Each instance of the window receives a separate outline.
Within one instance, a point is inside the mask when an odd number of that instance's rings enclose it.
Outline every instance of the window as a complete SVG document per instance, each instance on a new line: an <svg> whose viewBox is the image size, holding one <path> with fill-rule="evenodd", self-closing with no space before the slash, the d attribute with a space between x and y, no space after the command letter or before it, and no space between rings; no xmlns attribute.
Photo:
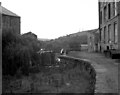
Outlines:
<svg viewBox="0 0 120 95"><path fill-rule="evenodd" d="M109 2L108 7L108 19L112 18L111 17L111 6Z"/></svg>
<svg viewBox="0 0 120 95"><path fill-rule="evenodd" d="M117 14L117 1L115 0L115 17Z"/></svg>
<svg viewBox="0 0 120 95"><path fill-rule="evenodd" d="M104 41L104 31L105 30L101 29L101 39L103 43Z"/></svg>
<svg viewBox="0 0 120 95"><path fill-rule="evenodd" d="M115 0L113 3L113 16L116 16L117 14L117 1Z"/></svg>
<svg viewBox="0 0 120 95"><path fill-rule="evenodd" d="M111 24L109 24L108 27L108 42L112 41L111 40L111 35L112 37L111 32Z"/></svg>
<svg viewBox="0 0 120 95"><path fill-rule="evenodd" d="M104 8L104 22L106 22L107 18L107 14L106 5Z"/></svg>
<svg viewBox="0 0 120 95"><path fill-rule="evenodd" d="M100 24L102 24L102 10L100 13Z"/></svg>
<svg viewBox="0 0 120 95"><path fill-rule="evenodd" d="M100 32L100 39L102 43L103 41L103 29L101 27Z"/></svg>
<svg viewBox="0 0 120 95"><path fill-rule="evenodd" d="M101 36L102 38L101 31L102 29L100 29L100 42L101 40Z"/></svg>
<svg viewBox="0 0 120 95"><path fill-rule="evenodd" d="M100 8L104 7L103 6L103 2L99 2L100 4Z"/></svg>
<svg viewBox="0 0 120 95"><path fill-rule="evenodd" d="M106 43L106 25L104 28L104 43Z"/></svg>
<svg viewBox="0 0 120 95"><path fill-rule="evenodd" d="M118 32L117 27L117 23L115 21L114 26L114 42L117 43L118 41Z"/></svg>
<svg viewBox="0 0 120 95"><path fill-rule="evenodd" d="M115 2L113 2L113 16L115 16Z"/></svg>

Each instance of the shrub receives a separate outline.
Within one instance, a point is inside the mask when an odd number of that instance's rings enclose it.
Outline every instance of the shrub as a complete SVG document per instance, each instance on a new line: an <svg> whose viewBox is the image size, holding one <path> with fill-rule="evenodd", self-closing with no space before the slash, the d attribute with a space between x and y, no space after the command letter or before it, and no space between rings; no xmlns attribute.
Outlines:
<svg viewBox="0 0 120 95"><path fill-rule="evenodd" d="M3 75L15 75L18 69L21 68L23 74L28 75L29 73L29 68L30 62L31 60L33 64L40 64L40 62L39 55L35 52L38 50L39 46L37 40L32 39L28 38L24 38L24 37L18 34L13 33L11 30L7 31L8 30L3 30L2 39L2 65Z"/></svg>

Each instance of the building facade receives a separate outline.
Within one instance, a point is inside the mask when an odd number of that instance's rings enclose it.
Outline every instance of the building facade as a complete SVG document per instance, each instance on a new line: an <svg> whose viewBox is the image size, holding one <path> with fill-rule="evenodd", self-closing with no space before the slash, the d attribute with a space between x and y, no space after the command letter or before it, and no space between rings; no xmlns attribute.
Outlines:
<svg viewBox="0 0 120 95"><path fill-rule="evenodd" d="M102 1L101 3L100 0L99 1L99 25L100 41L100 49L103 53L103 51L112 49L119 50L120 48L120 1L116 0L112 0L115 2L109 2L109 0L107 2L103 0Z"/></svg>
<svg viewBox="0 0 120 95"><path fill-rule="evenodd" d="M94 30L88 33L88 52L95 52L99 51L100 43L99 34L99 30L97 29Z"/></svg>
<svg viewBox="0 0 120 95"><path fill-rule="evenodd" d="M2 22L1 20L2 24L2 32L6 31L10 31L9 30L14 32L15 33L21 34L20 33L20 16L17 15L4 7L1 6L2 12Z"/></svg>

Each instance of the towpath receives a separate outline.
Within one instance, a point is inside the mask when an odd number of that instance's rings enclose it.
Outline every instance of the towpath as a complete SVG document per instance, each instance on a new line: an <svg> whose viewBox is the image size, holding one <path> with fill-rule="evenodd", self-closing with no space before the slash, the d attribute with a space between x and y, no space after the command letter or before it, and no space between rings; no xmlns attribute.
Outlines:
<svg viewBox="0 0 120 95"><path fill-rule="evenodd" d="M81 58L91 61L92 64L95 69L97 74L96 79L96 86L95 93L118 93L118 66L120 63L119 61L115 59L111 59L104 56L103 54L99 53L94 53L82 52L78 52L72 51L74 52L71 52L67 55L79 58Z"/></svg>

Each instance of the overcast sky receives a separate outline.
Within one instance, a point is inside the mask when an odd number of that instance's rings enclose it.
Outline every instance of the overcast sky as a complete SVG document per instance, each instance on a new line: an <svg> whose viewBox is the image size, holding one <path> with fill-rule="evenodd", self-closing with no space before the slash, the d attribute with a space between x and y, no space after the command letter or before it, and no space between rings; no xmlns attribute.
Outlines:
<svg viewBox="0 0 120 95"><path fill-rule="evenodd" d="M79 31L88 30L98 28L98 0L3 0L1 5L8 9L20 16L21 16L21 33L25 33L30 31L36 34L37 34L38 38L44 38L53 39L58 37L63 36L67 34L75 33Z"/></svg>

